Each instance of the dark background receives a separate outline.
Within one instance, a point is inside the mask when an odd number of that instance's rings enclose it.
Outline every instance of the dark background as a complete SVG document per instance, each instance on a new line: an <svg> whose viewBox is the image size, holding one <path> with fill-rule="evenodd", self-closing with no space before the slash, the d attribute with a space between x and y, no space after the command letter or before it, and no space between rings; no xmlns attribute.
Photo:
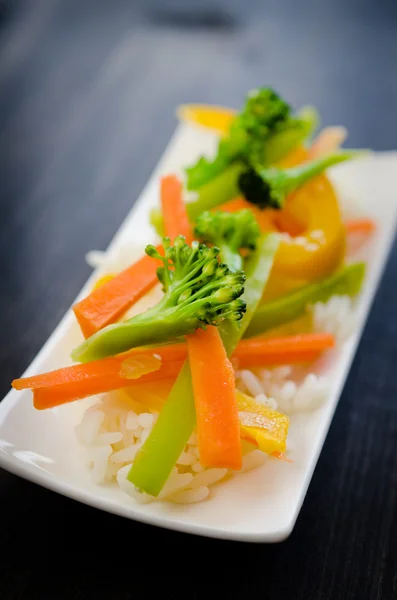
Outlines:
<svg viewBox="0 0 397 600"><path fill-rule="evenodd" d="M176 125L174 110L178 102L202 101L239 107L247 89L270 83L297 108L309 102L318 106L325 124L345 124L350 131L349 146L380 150L397 148L397 3L363 0L161 1L85 0L6 2L0 2L0 397L8 391L10 380L20 375L50 334L90 273L83 256L90 248L105 248L143 187ZM397 247L393 250L361 344L295 530L287 542L275 545L252 545L198 538L145 526L88 508L1 471L0 476L0 546L1 560L0 599L66 600L151 598L200 600L214 597L265 598L269 600L389 600L397 598L397 420L395 364L397 356L395 284L397 275Z"/></svg>

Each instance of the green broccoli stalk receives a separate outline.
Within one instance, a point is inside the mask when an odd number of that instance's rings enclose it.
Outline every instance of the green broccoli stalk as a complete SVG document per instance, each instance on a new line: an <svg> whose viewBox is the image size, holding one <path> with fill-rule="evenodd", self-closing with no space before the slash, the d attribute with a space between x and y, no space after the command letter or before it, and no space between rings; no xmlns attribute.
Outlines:
<svg viewBox="0 0 397 600"><path fill-rule="evenodd" d="M263 166L278 160L309 135L318 122L317 114L313 108L305 108L300 115L292 116L290 106L270 88L260 88L252 91L248 96L243 109L233 120L227 135L220 140L215 158L211 161L204 157L200 158L197 163L186 169L187 177L187 189L197 190L221 173L235 161L241 161L247 165L259 164Z"/></svg>
<svg viewBox="0 0 397 600"><path fill-rule="evenodd" d="M274 167L256 170L250 169L239 176L239 188L247 200L252 203L263 209L268 207L279 209L283 207L286 196L297 189L316 176L324 172L327 168L350 159L357 157L360 154L356 151L344 151L321 158L313 160L296 167L285 169Z"/></svg>
<svg viewBox="0 0 397 600"><path fill-rule="evenodd" d="M195 233L202 242L213 244L220 249L220 256L222 261L227 264L231 271L238 271L242 269L243 265L243 258L240 253L241 249L255 250L260 234L260 229L254 216L249 209L244 209L234 213L221 212L213 213L206 211L199 216L196 222Z"/></svg>
<svg viewBox="0 0 397 600"><path fill-rule="evenodd" d="M164 296L157 305L126 321L110 325L99 331L85 341L72 351L72 360L86 362L118 354L135 347L163 343L193 332L208 325L218 325L225 319L236 321L241 319L246 309L245 303L240 297L244 290L245 274L241 271L231 272L227 266L218 262L219 249L215 247L210 248L195 241L189 247L183 236L178 236L171 247L169 238L163 239L164 256L160 255L153 245L146 246L146 254L162 261L163 265L157 269L158 280L163 284Z"/></svg>

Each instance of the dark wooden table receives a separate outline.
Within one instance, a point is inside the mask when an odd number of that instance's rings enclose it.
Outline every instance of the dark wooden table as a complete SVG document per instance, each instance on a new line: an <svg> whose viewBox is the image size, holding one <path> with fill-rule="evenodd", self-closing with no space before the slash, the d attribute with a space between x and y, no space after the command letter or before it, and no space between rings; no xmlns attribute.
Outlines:
<svg viewBox="0 0 397 600"><path fill-rule="evenodd" d="M239 106L247 89L260 84L272 84L297 107L311 101L320 109L325 124L345 124L350 132L350 145L389 150L397 146L397 3L365 0L215 1L174 2L168 1L50 0L20 1L0 1L0 332L1 396L8 391L10 381L24 370L49 335L90 273L82 258L90 248L105 248L143 187L175 126L174 107L182 101L204 101ZM397 251L394 247L361 344L295 530L287 542L275 545L250 545L194 537L137 524L79 504L2 471L0 475L1 520L0 531L1 564L0 593L1 600L172 599L198 600L215 597L264 598L271 600L390 600L397 597L397 386L396 379L397 339L396 293Z"/></svg>

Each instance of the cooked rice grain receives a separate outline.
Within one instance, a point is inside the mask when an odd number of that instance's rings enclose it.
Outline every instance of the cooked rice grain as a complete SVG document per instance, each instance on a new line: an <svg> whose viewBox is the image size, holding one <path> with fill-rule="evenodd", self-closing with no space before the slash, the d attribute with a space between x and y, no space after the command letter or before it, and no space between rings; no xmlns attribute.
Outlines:
<svg viewBox="0 0 397 600"><path fill-rule="evenodd" d="M178 492L171 495L169 499L173 502L183 504L188 504L197 503L202 501L206 499L210 491L208 487L204 486L199 487L194 489L190 489Z"/></svg>
<svg viewBox="0 0 397 600"><path fill-rule="evenodd" d="M126 409L118 400L117 395L105 395L103 401L87 410L80 425L75 430L80 442L86 446L93 480L97 484L116 480L121 490L140 503L145 503L164 500L180 503L192 503L199 502L207 498L210 492L209 487L224 479L228 473L227 469L206 468L200 465L197 433L193 433L185 449L179 458L158 498L142 493L127 479L128 473L139 449L150 432L156 419L156 415L143 412L139 414ZM253 457L250 462L249 453L244 456L244 465L253 468L263 462ZM114 431L118 426L120 431Z"/></svg>
<svg viewBox="0 0 397 600"><path fill-rule="evenodd" d="M313 327L315 331L333 334L339 343L344 342L353 332L356 328L357 322L353 306L353 300L347 296L341 296L335 295L329 299L326 303L317 303L312 306L313 318Z"/></svg>

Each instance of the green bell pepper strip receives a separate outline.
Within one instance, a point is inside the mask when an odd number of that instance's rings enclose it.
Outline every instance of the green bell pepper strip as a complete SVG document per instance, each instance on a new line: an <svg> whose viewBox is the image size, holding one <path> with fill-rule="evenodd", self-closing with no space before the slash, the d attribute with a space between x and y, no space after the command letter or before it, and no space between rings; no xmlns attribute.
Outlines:
<svg viewBox="0 0 397 600"><path fill-rule="evenodd" d="M153 496L158 496L191 435L196 424L196 416L194 398L189 362L186 360L150 434L140 449L128 474L128 480L134 484L138 489ZM247 259L245 269L247 279L243 297L247 305L247 310L242 320L237 323L223 322L220 327L220 331L227 353L231 354L246 330L263 294L279 243L279 236L275 234L267 234L262 236L257 246L257 250Z"/></svg>
<svg viewBox="0 0 397 600"><path fill-rule="evenodd" d="M249 324L244 337L250 337L262 334L268 330L295 320L304 314L308 306L317 302L325 302L332 296L336 294L354 296L360 291L366 270L365 263L354 263L342 269L328 278L317 283L310 284L288 295L270 302L262 304L255 313Z"/></svg>
<svg viewBox="0 0 397 600"><path fill-rule="evenodd" d="M186 207L189 219L193 223L202 212L212 209L236 197L241 195L238 185L239 176L246 170L246 165L240 161L236 161L229 166L219 175L201 187L197 191L197 199L191 202L186 202Z"/></svg>

